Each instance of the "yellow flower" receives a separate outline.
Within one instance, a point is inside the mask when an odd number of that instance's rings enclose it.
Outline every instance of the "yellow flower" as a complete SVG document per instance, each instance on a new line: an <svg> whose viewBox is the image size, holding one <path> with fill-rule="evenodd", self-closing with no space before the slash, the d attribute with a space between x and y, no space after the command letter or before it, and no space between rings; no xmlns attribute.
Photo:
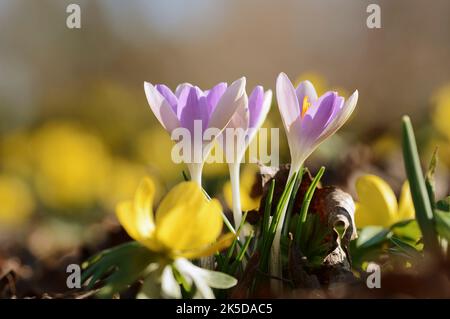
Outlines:
<svg viewBox="0 0 450 319"><path fill-rule="evenodd" d="M359 201L356 205L355 217L357 227L363 227L372 225L388 227L397 222L402 220L413 219L415 215L414 208L408 183L406 181L402 187L399 201L397 204L397 199L391 187L383 180L379 177L374 175L365 175L358 178L356 182L356 188Z"/></svg>
<svg viewBox="0 0 450 319"><path fill-rule="evenodd" d="M259 208L260 197L251 197L252 188L255 182L256 170L247 166L243 171L241 175L240 187L241 207L244 212ZM229 180L224 186L223 190L226 203L227 203L228 207L232 208L232 192L231 183Z"/></svg>
<svg viewBox="0 0 450 319"><path fill-rule="evenodd" d="M127 201L119 204L116 212L120 223L131 237L153 251L158 252L172 259L181 258L187 258L194 259L210 255L230 245L234 237L231 233L219 238L222 230L223 223L220 203L215 199L208 201L204 194L197 184L193 182L183 182L174 187L165 197L160 204L155 214L153 214L153 204L155 192L154 182L149 178L144 178L137 190L133 201Z"/></svg>
<svg viewBox="0 0 450 319"><path fill-rule="evenodd" d="M181 171L185 168L183 165L178 165L173 162L171 158L171 152L174 144L169 135L158 127L156 127L145 131L139 135L136 141L136 152L139 159L149 166L152 175L160 177L161 181L166 183L182 177Z"/></svg>
<svg viewBox="0 0 450 319"><path fill-rule="evenodd" d="M58 208L70 206L84 207L93 204L101 195L105 187L110 165L110 159L109 154L105 146L97 136L89 134L76 125L64 122L52 122L46 124L38 130L32 141L32 151L35 168L35 181L38 193L45 204L49 206Z"/></svg>
<svg viewBox="0 0 450 319"><path fill-rule="evenodd" d="M119 158L115 158L112 163L107 182L108 183L108 187L104 189L102 196L102 202L106 209L114 211L118 203L130 198L133 196L137 188L143 177L147 175L147 168L143 165ZM158 203L161 197L160 191L156 193L155 198ZM162 189L162 186L156 189Z"/></svg>
<svg viewBox="0 0 450 319"><path fill-rule="evenodd" d="M20 179L10 176L0 176L0 225L9 226L17 226L21 224L29 218L33 211L35 206L35 203L31 193L27 185Z"/></svg>
<svg viewBox="0 0 450 319"><path fill-rule="evenodd" d="M440 88L434 95L432 99L435 105L435 110L432 119L433 119L433 123L436 129L450 141L450 127L448 124L448 120L450 117L450 83L445 86Z"/></svg>

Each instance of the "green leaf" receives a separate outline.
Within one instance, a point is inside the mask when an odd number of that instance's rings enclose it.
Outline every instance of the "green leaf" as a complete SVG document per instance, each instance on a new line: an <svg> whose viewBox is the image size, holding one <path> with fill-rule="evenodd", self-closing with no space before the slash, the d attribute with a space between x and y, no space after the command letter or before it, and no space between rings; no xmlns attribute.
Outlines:
<svg viewBox="0 0 450 319"><path fill-rule="evenodd" d="M430 204L433 209L435 208L435 180L434 176L438 158L437 157L438 148L436 147L433 153L426 176L425 180L427 191L429 196Z"/></svg>
<svg viewBox="0 0 450 319"><path fill-rule="evenodd" d="M288 234L290 222L292 215L292 211L296 201L297 193L301 184L303 176L305 172L305 169L302 165L300 169L299 169L297 177L294 184L292 194L291 194L286 213L283 228L282 237L286 238Z"/></svg>
<svg viewBox="0 0 450 319"><path fill-rule="evenodd" d="M448 241L450 241L450 212L437 209L433 212L435 213L436 227L437 230L440 236L444 238Z"/></svg>
<svg viewBox="0 0 450 319"><path fill-rule="evenodd" d="M391 243L393 243L395 247L390 249L389 248L390 252L409 258L416 260L417 259L421 258L422 256L418 250L414 247L399 238L395 237L391 237L390 239Z"/></svg>
<svg viewBox="0 0 450 319"><path fill-rule="evenodd" d="M264 240L262 244L261 257L261 262L260 264L263 270L267 265L271 247L275 236L276 230L281 218L282 212L285 206L288 202L291 194L294 183L297 177L297 171L288 181L286 187L285 187L276 207L275 212L268 226L268 231L266 232L266 236L264 236Z"/></svg>
<svg viewBox="0 0 450 319"><path fill-rule="evenodd" d="M390 229L392 230L396 237L411 241L413 243L417 243L420 239L422 235L421 234L420 228L416 220L412 219L414 220L411 220L401 221L392 225Z"/></svg>
<svg viewBox="0 0 450 319"><path fill-rule="evenodd" d="M381 226L368 226L361 229L358 235L358 239L356 241L356 247L359 249L367 249L378 245L382 243L391 236L391 231L388 229L386 229Z"/></svg>
<svg viewBox="0 0 450 319"><path fill-rule="evenodd" d="M302 204L300 213L300 217L297 221L297 225L296 230L294 236L294 240L296 244L300 244L300 237L302 232L303 226L305 223L309 207L310 204L315 191L318 184L323 174L324 174L325 168L323 165L319 170L318 172L311 183L304 197Z"/></svg>
<svg viewBox="0 0 450 319"><path fill-rule="evenodd" d="M83 271L81 280L84 284L90 278L87 289L92 289L96 282L108 275L104 280L105 284L99 292L97 296L107 298L124 289L129 285L135 282L143 273L150 264L158 260L158 256L137 242L132 242L126 243L110 249L105 250L91 258L82 265Z"/></svg>
<svg viewBox="0 0 450 319"><path fill-rule="evenodd" d="M441 200L436 203L436 208L443 211L448 212L450 212L450 196L447 197Z"/></svg>
<svg viewBox="0 0 450 319"><path fill-rule="evenodd" d="M417 220L422 232L425 249L428 250L437 256L440 254L440 250L438 241L438 237L434 225L434 218L432 208L421 168L417 147L411 122L408 116L403 116L402 135L402 139L404 162L405 167L410 186L411 193L415 209Z"/></svg>
<svg viewBox="0 0 450 319"><path fill-rule="evenodd" d="M263 238L265 238L267 235L269 231L270 216L271 214L273 197L275 185L275 180L274 178L271 182L270 186L269 191L266 197L264 214L263 218L262 231Z"/></svg>

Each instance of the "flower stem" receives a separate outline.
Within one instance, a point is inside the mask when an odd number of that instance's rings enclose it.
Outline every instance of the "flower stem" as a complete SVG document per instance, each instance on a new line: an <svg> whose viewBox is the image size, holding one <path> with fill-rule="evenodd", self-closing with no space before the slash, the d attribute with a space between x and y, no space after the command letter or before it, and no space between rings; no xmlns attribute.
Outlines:
<svg viewBox="0 0 450 319"><path fill-rule="evenodd" d="M281 237L286 213L289 201L293 188L293 186L288 192L286 197L287 199L284 204L282 209L280 221L277 226L275 235L274 240L272 244L271 250L270 267L270 274L274 277L278 278L282 278L282 270L281 245ZM276 292L282 292L282 282L279 280L271 280L271 288ZM302 165L295 166L291 166L287 180L289 181L299 169Z"/></svg>
<svg viewBox="0 0 450 319"><path fill-rule="evenodd" d="M233 214L235 229L238 229L241 223L242 217L241 201L240 194L240 163L230 163L229 166L230 179L232 190L232 198Z"/></svg>
<svg viewBox="0 0 450 319"><path fill-rule="evenodd" d="M201 188L202 186L202 175L203 163L192 163L187 165L190 173L191 181L193 181L197 183Z"/></svg>

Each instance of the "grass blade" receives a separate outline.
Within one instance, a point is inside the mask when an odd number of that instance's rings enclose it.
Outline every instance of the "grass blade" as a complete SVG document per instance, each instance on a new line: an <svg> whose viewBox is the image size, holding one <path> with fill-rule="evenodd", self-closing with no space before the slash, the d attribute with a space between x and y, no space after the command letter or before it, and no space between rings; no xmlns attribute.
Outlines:
<svg viewBox="0 0 450 319"><path fill-rule="evenodd" d="M424 249L428 250L432 253L438 256L439 252L438 236L434 226L434 218L432 208L424 179L423 173L420 165L420 161L413 129L409 116L404 116L402 126L402 139L404 163L406 172L409 182L413 201L416 213L416 218L421 229L424 243Z"/></svg>

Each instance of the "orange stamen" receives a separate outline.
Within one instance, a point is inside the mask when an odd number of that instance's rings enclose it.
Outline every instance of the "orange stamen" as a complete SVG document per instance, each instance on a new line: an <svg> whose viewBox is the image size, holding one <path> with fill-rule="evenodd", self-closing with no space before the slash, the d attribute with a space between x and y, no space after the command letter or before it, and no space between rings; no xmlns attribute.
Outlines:
<svg viewBox="0 0 450 319"><path fill-rule="evenodd" d="M311 104L308 100L309 100L308 97L309 96L305 96L302 103L301 116L303 118Z"/></svg>

